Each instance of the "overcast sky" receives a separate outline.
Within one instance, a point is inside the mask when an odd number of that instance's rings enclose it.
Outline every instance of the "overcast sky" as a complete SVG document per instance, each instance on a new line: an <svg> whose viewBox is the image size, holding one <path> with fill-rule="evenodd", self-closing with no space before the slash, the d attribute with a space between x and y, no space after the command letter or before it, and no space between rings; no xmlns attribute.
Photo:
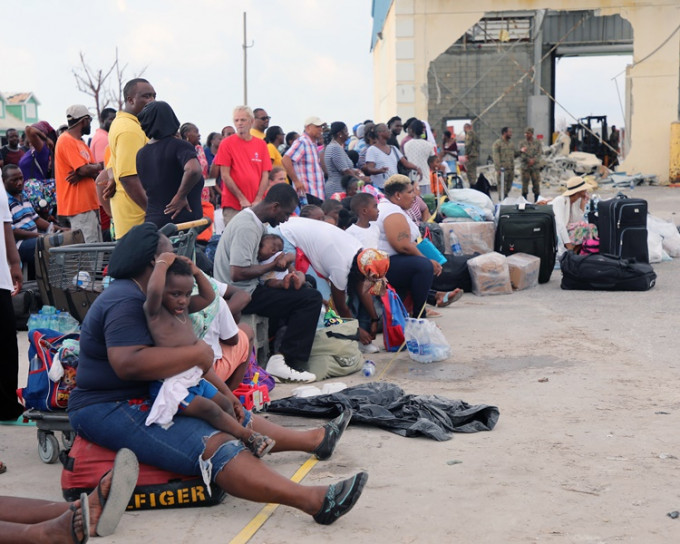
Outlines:
<svg viewBox="0 0 680 544"><path fill-rule="evenodd" d="M181 121L192 121L199 127L204 142L209 132L221 130L230 120L233 107L243 102L242 12L248 13L248 41L254 42L248 53L248 103L253 107L263 106L272 118L269 125L281 125L285 131L301 130L305 118L316 114L328 122L341 119L351 125L373 116L372 56L369 50L372 20L370 0L61 0L30 0L16 4L21 21L31 21L29 33L25 24L5 24L0 31L2 57L1 92L33 91L41 102L39 116L56 126L65 121L65 108L78 102L93 108L93 100L77 90L72 70L78 67L81 50L93 69L111 65L118 45L121 60L128 63L129 78L147 65L144 75L154 86L160 99L170 103ZM618 126L623 122L612 77L626 66L621 57L610 57L601 64L593 59L580 59L575 67L571 58L559 62L557 99L576 115L609 114ZM618 79L623 99L623 75Z"/></svg>

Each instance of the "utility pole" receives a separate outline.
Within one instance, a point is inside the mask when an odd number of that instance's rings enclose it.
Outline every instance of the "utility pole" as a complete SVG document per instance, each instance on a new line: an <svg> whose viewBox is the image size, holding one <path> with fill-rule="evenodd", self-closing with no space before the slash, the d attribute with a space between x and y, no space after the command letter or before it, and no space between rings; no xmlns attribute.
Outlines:
<svg viewBox="0 0 680 544"><path fill-rule="evenodd" d="M253 47L254 41L248 44L247 39L247 31L246 16L246 12L243 12L243 42L242 46L243 50L243 85L244 97L243 104L248 106L247 79L247 49Z"/></svg>

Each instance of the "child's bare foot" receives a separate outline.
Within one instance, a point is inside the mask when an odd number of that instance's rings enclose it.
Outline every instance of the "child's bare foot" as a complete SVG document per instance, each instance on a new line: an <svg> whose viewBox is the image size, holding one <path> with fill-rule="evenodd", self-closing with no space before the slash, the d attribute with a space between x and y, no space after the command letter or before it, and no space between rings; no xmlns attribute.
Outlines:
<svg viewBox="0 0 680 544"><path fill-rule="evenodd" d="M305 282L305 278L303 274L299 272L296 272L292 274L291 283L292 285L295 290L299 290L303 286Z"/></svg>
<svg viewBox="0 0 680 544"><path fill-rule="evenodd" d="M282 283L282 285L284 289L289 289L291 285L292 274L288 274L283 278Z"/></svg>
<svg viewBox="0 0 680 544"><path fill-rule="evenodd" d="M252 452L255 457L260 458L269 453L276 443L273 439L254 431L248 438L242 441L247 448Z"/></svg>

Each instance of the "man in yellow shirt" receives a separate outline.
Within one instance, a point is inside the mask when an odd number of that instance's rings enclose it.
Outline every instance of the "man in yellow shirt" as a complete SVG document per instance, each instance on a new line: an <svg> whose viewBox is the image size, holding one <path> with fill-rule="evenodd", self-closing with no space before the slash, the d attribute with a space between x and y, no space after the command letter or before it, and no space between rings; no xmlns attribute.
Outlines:
<svg viewBox="0 0 680 544"><path fill-rule="evenodd" d="M265 133L269 125L269 122L271 118L263 108L257 108L253 110L254 119L252 128L250 130L250 134L255 137L265 140Z"/></svg>
<svg viewBox="0 0 680 544"><path fill-rule="evenodd" d="M125 103L123 110L118 112L109 130L109 143L111 158L107 166L112 168L115 184L115 194L110 198L115 235L115 239L120 239L134 226L144 222L147 203L146 194L137 174L136 161L137 152L146 144L147 139L137 118L144 106L156 98L155 90L146 79L136 78L126 83L123 91Z"/></svg>

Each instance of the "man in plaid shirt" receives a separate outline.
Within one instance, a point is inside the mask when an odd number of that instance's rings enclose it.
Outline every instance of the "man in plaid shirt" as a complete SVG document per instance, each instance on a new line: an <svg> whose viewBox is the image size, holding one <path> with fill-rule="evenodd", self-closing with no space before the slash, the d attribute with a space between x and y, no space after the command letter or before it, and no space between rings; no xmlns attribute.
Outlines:
<svg viewBox="0 0 680 544"><path fill-rule="evenodd" d="M317 149L317 143L321 137L325 123L319 117L313 116L306 119L303 134L295 140L282 159L284 167L296 190L300 196L307 194L321 200L324 200L324 186L325 180L323 171L320 164Z"/></svg>

